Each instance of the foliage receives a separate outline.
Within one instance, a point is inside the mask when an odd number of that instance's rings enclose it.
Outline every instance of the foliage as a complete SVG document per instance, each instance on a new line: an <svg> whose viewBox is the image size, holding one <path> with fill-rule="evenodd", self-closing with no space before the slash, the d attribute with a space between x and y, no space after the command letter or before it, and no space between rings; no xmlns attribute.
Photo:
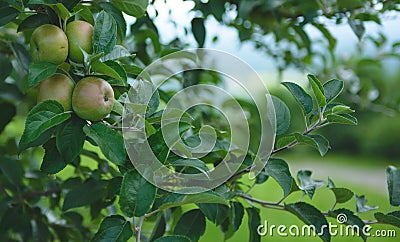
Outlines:
<svg viewBox="0 0 400 242"><path fill-rule="evenodd" d="M311 178L312 171L302 170L295 176L291 174L288 163L276 155L299 144L312 146L323 156L330 148L328 140L314 131L333 124L356 125L357 121L350 107L336 100L343 90L344 82L335 79L322 83L315 75L307 75L312 90L307 91L295 83L288 82L282 83L290 92L301 107L305 129L288 132L292 114L283 100L273 97L276 114L278 135L269 162L253 181L254 185L264 183L271 177L281 186L284 196L277 202L262 201L249 195L247 187L242 181L243 176L248 173L255 158L250 150L241 169L222 185L210 191L197 194L176 194L159 189L142 177L128 160L121 132L122 128L121 110L130 87L139 85L148 88L141 79L135 79L144 68L157 58L184 48L184 39L161 44L156 25L146 12L149 3L145 0L113 0L106 2L39 0L2 0L0 4L1 43L0 104L2 112L0 124L0 241L47 241L51 240L70 241L126 241L135 235L136 240L165 241L196 241L205 233L206 219L219 226L226 239L231 238L242 224L243 217L247 215L251 241L259 241L260 208L276 209L292 213L304 222L316 226L322 241L330 241L330 234L320 230L327 222L326 218L342 213L350 217L349 223L362 227L366 222L357 217L359 213L375 209L367 205L364 196L354 196L357 202L356 213L335 207L353 198L354 193L348 188L336 188L331 180L328 186L334 195L333 207L328 211L322 211L306 201L285 204L283 200L295 193L302 193L313 199L316 190L324 186L325 182ZM309 62L308 57L312 50L311 42L304 30L305 24L310 23L320 30L329 42L329 51L335 47L335 39L318 19L320 15L339 22L346 18L359 38L363 33L363 21L371 20L379 22L379 13L398 8L394 1L302 1L231 1L195 1L194 11L199 11L203 16L191 19L192 32L200 47L204 45L206 33L203 20L209 15L238 29L241 40L254 41L260 48L278 58L283 69L289 63L300 64ZM99 122L93 123L79 118L71 111L64 112L61 104L50 100L36 104L34 99L37 83L56 72L66 73L76 82L88 75L101 76L113 86L117 102L110 116ZM64 29L67 23L74 19L82 19L94 25L93 54L85 53L84 64L66 62L56 66L45 63L32 64L26 47L33 29L45 23L55 24ZM145 123L149 136L145 138L151 143L153 151L170 164L170 168L184 173L197 172L217 165L223 154L234 156L234 152L226 148L229 143L223 125L217 127L219 146L211 154L189 162L169 152L169 148L162 139L160 114L165 103L182 88L200 83L211 83L221 85L219 78L206 73L178 76L179 87L175 90L159 88L146 109L149 122ZM219 115L207 109L187 110L181 136L188 143L194 143L203 124L219 119ZM392 166L386 170L390 204L395 207L400 205L399 170ZM273 32L277 43L288 41L298 47L294 52L279 45L273 51L256 35L259 30L260 37ZM400 227L400 211L385 213L375 212L376 222ZM9 123L22 118L26 121L22 136L3 132ZM126 36L127 24L122 13L136 17L135 22L130 27L131 35ZM146 234L141 230L144 222L153 226L152 234ZM254 104L241 100L242 105L252 114ZM233 19L225 19L227 10L237 12ZM181 207L189 204L199 207L183 212ZM83 161L86 157L95 161L95 165L89 165ZM374 13L376 2L382 3L382 9ZM44 148L43 160L35 159Z"/></svg>

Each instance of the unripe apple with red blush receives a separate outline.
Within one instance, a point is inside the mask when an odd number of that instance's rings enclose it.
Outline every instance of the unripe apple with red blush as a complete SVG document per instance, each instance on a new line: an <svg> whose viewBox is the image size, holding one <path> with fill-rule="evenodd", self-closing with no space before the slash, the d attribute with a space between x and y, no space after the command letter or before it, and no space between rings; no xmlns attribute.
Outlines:
<svg viewBox="0 0 400 242"><path fill-rule="evenodd" d="M78 20L79 21L74 21L67 24L66 30L66 34L68 39L69 53L69 59L77 63L83 63L84 59L84 56L80 48L81 48L86 52L90 54L93 52L92 41L93 31L93 27L91 24L84 21Z"/></svg>
<svg viewBox="0 0 400 242"><path fill-rule="evenodd" d="M47 62L55 64L59 64L63 63L66 59L68 55L68 40L66 35L63 30L58 27L54 25L48 24L44 24L35 29L32 34L30 41L30 51L32 58L33 62L37 63L40 62Z"/></svg>
<svg viewBox="0 0 400 242"><path fill-rule="evenodd" d="M67 76L63 74L57 73L40 82L38 88L37 101L40 102L46 100L54 100L60 103L63 107L65 111L72 110L72 95L75 83Z"/></svg>
<svg viewBox="0 0 400 242"><path fill-rule="evenodd" d="M85 77L78 82L75 87L73 92L72 99L72 106L74 111L80 118L92 121L98 121L106 117L111 111L113 107L114 101L114 93L112 88L110 84L106 81L100 78L96 77Z"/></svg>

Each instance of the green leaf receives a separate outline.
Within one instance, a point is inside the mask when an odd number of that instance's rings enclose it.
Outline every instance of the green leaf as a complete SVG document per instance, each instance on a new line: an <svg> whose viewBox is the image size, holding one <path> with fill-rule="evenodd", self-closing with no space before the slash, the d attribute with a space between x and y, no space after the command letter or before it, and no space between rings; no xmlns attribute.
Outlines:
<svg viewBox="0 0 400 242"><path fill-rule="evenodd" d="M40 82L56 73L57 69L57 65L50 63L44 62L46 63L33 63L33 62L29 65L28 76L28 83L29 87L33 87L38 85Z"/></svg>
<svg viewBox="0 0 400 242"><path fill-rule="evenodd" d="M125 86L127 85L126 80L124 82L124 80L119 74L119 73L110 66L105 63L103 63L98 60L91 63L91 67L92 71L98 74L102 74L114 78L120 82L116 82L117 85ZM115 83L113 83L114 84L115 86Z"/></svg>
<svg viewBox="0 0 400 242"><path fill-rule="evenodd" d="M206 30L204 24L204 19L202 18L193 18L191 22L191 24L192 32L194 36L199 48L205 47L204 46L206 34Z"/></svg>
<svg viewBox="0 0 400 242"><path fill-rule="evenodd" d="M224 222L221 227L223 232L224 232L224 240L226 240L232 237L233 235L239 228L242 223L243 218L244 214L244 209L243 205L239 202L230 202L230 205L228 217Z"/></svg>
<svg viewBox="0 0 400 242"><path fill-rule="evenodd" d="M289 109L283 101L277 97L273 96L271 96L273 103L275 111L276 119L276 135L280 135L286 132L288 129L290 125L290 120L291 118Z"/></svg>
<svg viewBox="0 0 400 242"><path fill-rule="evenodd" d="M330 188L334 194L336 199L336 203L344 203L348 201L352 198L353 198L354 194L352 191L346 188L339 188L333 187L335 188Z"/></svg>
<svg viewBox="0 0 400 242"><path fill-rule="evenodd" d="M358 196L359 195L355 195L356 201L356 207L357 213L361 213L366 212L373 210L375 210L379 207L377 206L373 206L373 207L366 205L367 201L364 195Z"/></svg>
<svg viewBox="0 0 400 242"><path fill-rule="evenodd" d="M248 208L246 208L246 211L248 215L248 219L249 237L249 242L260 242L261 240L260 234L258 232L258 227L261 223L260 213L259 209L252 207Z"/></svg>
<svg viewBox="0 0 400 242"><path fill-rule="evenodd" d="M50 137L53 131L53 128L69 119L72 115L69 113L64 113L64 110L61 104L56 101L52 100L46 100L36 105L28 114L25 122L25 126L23 134L19 143L19 152L21 152L27 148L40 145L47 141Z"/></svg>
<svg viewBox="0 0 400 242"><path fill-rule="evenodd" d="M179 235L176 235L172 236L165 236L157 239L153 242L191 242L191 241L188 237Z"/></svg>
<svg viewBox="0 0 400 242"><path fill-rule="evenodd" d="M399 206L400 204L400 170L393 166L389 166L386 170L387 183L389 196L390 200L390 204L393 206Z"/></svg>
<svg viewBox="0 0 400 242"><path fill-rule="evenodd" d="M115 164L124 166L126 158L126 152L122 135L119 132L108 127L102 123L96 123L89 126L84 126L83 130L86 134L88 136L95 141L100 148L105 157Z"/></svg>
<svg viewBox="0 0 400 242"><path fill-rule="evenodd" d="M29 5L38 4L42 4L46 5L53 4L57 4L57 0L29 0L27 4Z"/></svg>
<svg viewBox="0 0 400 242"><path fill-rule="evenodd" d="M295 133L294 135L297 141L300 143L306 144L311 146L318 150L321 156L323 156L326 154L330 147L329 143L327 139L321 135L317 134L308 135L304 135L300 133Z"/></svg>
<svg viewBox="0 0 400 242"><path fill-rule="evenodd" d="M93 46L94 53L99 53L103 52L106 54L110 53L113 49L116 43L117 37L117 25L115 20L112 15L102 10L98 15L95 21L94 29L92 38Z"/></svg>
<svg viewBox="0 0 400 242"><path fill-rule="evenodd" d="M126 13L127 14L132 16L138 18L144 15L146 11L148 4L148 0L112 0L111 2L113 3L116 8Z"/></svg>
<svg viewBox="0 0 400 242"><path fill-rule="evenodd" d="M275 144L276 149L278 149L290 144L291 143L296 140L295 136L292 134L290 135L284 136L278 139Z"/></svg>
<svg viewBox="0 0 400 242"><path fill-rule="evenodd" d="M182 215L175 227L174 232L175 235L182 235L188 237L192 242L197 241L198 241L200 237L204 234L206 226L206 221L204 216L202 212L198 209L194 209L187 212Z"/></svg>
<svg viewBox="0 0 400 242"><path fill-rule="evenodd" d="M48 174L53 174L57 173L65 168L67 164L66 163L60 153L57 149L56 144L56 139L52 138L42 146L45 150L45 154L41 165L40 170Z"/></svg>
<svg viewBox="0 0 400 242"><path fill-rule="evenodd" d="M196 203L216 203L221 204L228 205L227 202L223 197L216 193L212 191L208 191L202 193L185 195L185 194L172 193L167 196L166 197L163 202L159 209L163 209L180 206L187 204Z"/></svg>
<svg viewBox="0 0 400 242"><path fill-rule="evenodd" d="M54 11L62 20L67 21L72 15L66 7L61 3L56 3L58 4L53 4L49 5Z"/></svg>
<svg viewBox="0 0 400 242"><path fill-rule="evenodd" d="M380 212L375 213L374 215L376 219L377 219L379 223L392 225L400 228L400 213L399 211L395 211L395 212L390 213L386 215Z"/></svg>
<svg viewBox="0 0 400 242"><path fill-rule="evenodd" d="M326 242L330 242L331 236L329 232L329 228L328 223L324 215L317 209L311 205L303 202L296 202L298 203L290 204L286 204L284 208L296 216L306 224L309 225L314 225L313 230L315 227L315 232L319 235L322 240Z"/></svg>
<svg viewBox="0 0 400 242"><path fill-rule="evenodd" d="M363 229L365 225L363 221L351 211L347 209L343 208L341 208L334 211L330 212L329 211L330 216L334 217L341 223L343 223L338 220L344 217L344 218L345 219L340 221L345 221L344 224L349 225L348 227L350 227L354 230L356 235L359 234L364 241L368 240L367 239L367 234L363 233ZM353 227L356 226L357 228ZM358 231L359 233L356 232Z"/></svg>
<svg viewBox="0 0 400 242"><path fill-rule="evenodd" d="M1 156L0 159L0 170L2 174L3 175L13 184L18 186L23 184L22 183L22 179L24 174L24 170L23 170L19 161L13 160L3 156Z"/></svg>
<svg viewBox="0 0 400 242"><path fill-rule="evenodd" d="M225 205L209 203L198 203L197 205L200 209L203 214L207 217L207 219L214 223L217 226L223 223L228 216L229 207Z"/></svg>
<svg viewBox="0 0 400 242"><path fill-rule="evenodd" d="M329 114L328 116L327 114L327 119L330 123L334 123L350 125L357 125L358 122L356 118L355 117L348 114Z"/></svg>
<svg viewBox="0 0 400 242"><path fill-rule="evenodd" d="M115 45L114 49L108 54L102 57L101 59L102 61L115 60L121 59L123 58L135 56L135 54L131 54L126 48L120 45Z"/></svg>
<svg viewBox="0 0 400 242"><path fill-rule="evenodd" d="M311 112L313 108L313 104L312 97L300 86L295 83L289 82L282 82L282 83L291 93L295 98L297 102L301 105L302 108L305 112L307 114Z"/></svg>
<svg viewBox="0 0 400 242"><path fill-rule="evenodd" d="M98 5L105 11L109 13L113 16L116 21L117 25L117 31L119 36L121 40L124 39L125 35L126 35L127 25L124 17L121 11L114 6L111 2L97 2Z"/></svg>
<svg viewBox="0 0 400 242"><path fill-rule="evenodd" d="M83 128L85 124L84 120L81 119L75 116L74 116L68 121L58 127L56 133L56 140L57 148L63 158L65 162L69 163L73 161L77 158L81 151L83 147L86 135L83 131Z"/></svg>
<svg viewBox="0 0 400 242"><path fill-rule="evenodd" d="M49 19L48 15L39 13L34 15L29 16L22 21L19 25L17 31L18 32L30 29L33 29L38 27L44 24L46 24L50 23L50 19Z"/></svg>
<svg viewBox="0 0 400 242"><path fill-rule="evenodd" d="M93 15L92 11L91 11L89 6L81 4L77 4L73 9L74 12L78 15L84 20L92 25L96 24L95 23L93 16Z"/></svg>
<svg viewBox="0 0 400 242"><path fill-rule="evenodd" d="M105 187L106 183L103 181L98 181L90 178L80 185L75 187L66 194L62 208L63 211L73 208L84 206L88 205L102 198L105 191Z"/></svg>
<svg viewBox="0 0 400 242"><path fill-rule="evenodd" d="M153 241L161 237L165 233L166 227L167 226L165 218L164 213L159 213L155 222L153 228L152 232L149 238L149 241Z"/></svg>
<svg viewBox="0 0 400 242"><path fill-rule="evenodd" d="M13 20L16 19L19 14L19 11L16 9L12 7L3 7L1 8L0 9L0 26L3 26L7 24Z"/></svg>
<svg viewBox="0 0 400 242"><path fill-rule="evenodd" d="M111 60L108 60L103 63L110 67L117 73L120 78L121 79L115 80L109 80L109 81L111 85L128 86L127 79L127 74L124 68L119 64L115 61Z"/></svg>
<svg viewBox="0 0 400 242"><path fill-rule="evenodd" d="M0 120L0 134L2 133L4 129L7 125L13 118L16 114L17 110L14 104L7 102L3 102L1 103L0 104L0 109L2 113L2 116Z"/></svg>
<svg viewBox="0 0 400 242"><path fill-rule="evenodd" d="M29 53L25 47L23 45L16 42L12 42L11 44L12 50L14 54L22 67L27 73L29 68L28 69L29 64L31 61L31 57Z"/></svg>
<svg viewBox="0 0 400 242"><path fill-rule="evenodd" d="M94 236L91 241L94 242L123 242L127 241L132 237L133 233L132 228L130 222L125 220L122 216L116 215L112 215L110 216L105 218L102 222L99 229Z"/></svg>
<svg viewBox="0 0 400 242"><path fill-rule="evenodd" d="M283 160L282 159L274 158L270 158L262 172L263 174L264 172L266 176L270 176L274 178L278 183L280 185L284 192L284 196L287 196L292 190L292 186L296 186L296 185L292 176L290 172L288 164Z"/></svg>
<svg viewBox="0 0 400 242"><path fill-rule="evenodd" d="M124 214L129 217L137 216L138 217L142 216L150 210L154 202L156 193L156 187L150 183L144 178L136 171L130 171L124 175L121 186L120 196L119 203L121 209Z"/></svg>
<svg viewBox="0 0 400 242"><path fill-rule="evenodd" d="M345 114L352 113L355 111L353 110L348 106L339 104L340 105L335 105L332 109L332 113L337 114Z"/></svg>
<svg viewBox="0 0 400 242"><path fill-rule="evenodd" d="M11 73L13 69L10 58L7 58L9 57L5 55L1 55L0 58L0 65L2 68L0 70L0 83L4 81Z"/></svg>
<svg viewBox="0 0 400 242"><path fill-rule="evenodd" d="M324 89L321 82L318 78L313 75L310 74L307 76L312 88L319 107L323 107L327 105L326 99L324 95Z"/></svg>
<svg viewBox="0 0 400 242"><path fill-rule="evenodd" d="M333 101L337 96L339 96L342 91L344 87L344 82L339 80L333 79L327 82L323 85L325 98L326 98L326 102L329 103Z"/></svg>
<svg viewBox="0 0 400 242"><path fill-rule="evenodd" d="M302 190L312 199L313 196L315 192L315 190L321 187L325 184L325 182L320 180L315 180L311 178L312 172L308 170L301 170L297 172L297 177L300 183L300 184L299 188Z"/></svg>
<svg viewBox="0 0 400 242"><path fill-rule="evenodd" d="M365 33L365 27L364 22L359 19L348 18L348 22L351 28L358 38L360 41Z"/></svg>
<svg viewBox="0 0 400 242"><path fill-rule="evenodd" d="M206 173L209 169L203 161L196 159L178 159L171 162L169 164L175 167L190 167L196 169L205 174L208 174Z"/></svg>

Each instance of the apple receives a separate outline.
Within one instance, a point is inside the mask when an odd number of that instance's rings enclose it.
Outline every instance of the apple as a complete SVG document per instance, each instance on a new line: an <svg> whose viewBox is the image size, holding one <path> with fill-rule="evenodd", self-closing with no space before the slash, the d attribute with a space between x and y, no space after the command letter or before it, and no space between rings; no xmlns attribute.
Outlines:
<svg viewBox="0 0 400 242"><path fill-rule="evenodd" d="M63 30L58 27L54 25L48 24L44 24L35 29L32 34L30 41L30 50L33 62L48 62L53 63L58 65L65 61L68 55L68 39Z"/></svg>
<svg viewBox="0 0 400 242"><path fill-rule="evenodd" d="M83 63L84 59L84 56L80 48L81 48L86 52L90 54L93 51L92 44L93 26L87 22L78 20L79 21L74 21L69 23L66 28L66 34L68 39L69 53L69 59L77 63Z"/></svg>
<svg viewBox="0 0 400 242"><path fill-rule="evenodd" d="M72 106L74 111L80 118L92 121L98 121L104 118L111 112L114 102L114 93L112 88L110 84L106 81L100 78L96 77L85 77L78 82L75 87L72 96Z"/></svg>
<svg viewBox="0 0 400 242"><path fill-rule="evenodd" d="M71 102L73 90L75 83L67 75L57 73L44 80L39 84L38 88L37 101L40 102L46 100L54 100L59 102L63 107L65 111L72 110Z"/></svg>

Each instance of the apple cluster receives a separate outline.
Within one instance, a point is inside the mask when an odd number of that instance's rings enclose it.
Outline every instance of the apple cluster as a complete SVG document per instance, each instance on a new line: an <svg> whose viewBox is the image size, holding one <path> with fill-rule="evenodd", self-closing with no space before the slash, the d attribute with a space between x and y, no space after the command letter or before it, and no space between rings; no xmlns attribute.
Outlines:
<svg viewBox="0 0 400 242"><path fill-rule="evenodd" d="M56 100L62 105L65 111L73 110L80 118L92 121L98 121L104 118L111 112L114 102L114 93L110 84L106 81L98 77L93 76L85 77L76 83L68 76L60 73L56 73L40 83L38 89L38 102L46 100ZM65 31L55 25L47 24L42 25L35 29L30 40L30 50L33 62L47 62L60 65L68 59L73 62L78 63L83 63L84 57L82 50L88 53L93 53L92 41L93 31L93 26L87 22L78 20L79 21L73 21L67 24Z"/></svg>

